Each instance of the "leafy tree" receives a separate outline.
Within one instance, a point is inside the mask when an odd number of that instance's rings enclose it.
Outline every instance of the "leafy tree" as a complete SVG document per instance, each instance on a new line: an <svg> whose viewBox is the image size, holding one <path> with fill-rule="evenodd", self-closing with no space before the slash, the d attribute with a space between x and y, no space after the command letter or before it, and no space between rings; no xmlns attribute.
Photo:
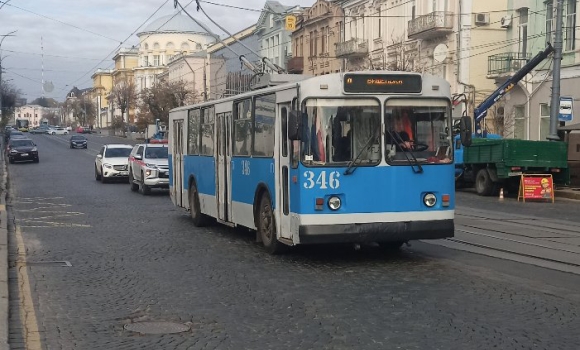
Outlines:
<svg viewBox="0 0 580 350"><path fill-rule="evenodd" d="M14 114L14 110L16 103L17 99L21 97L21 91L9 84L3 83L0 86L0 95L2 111L2 119L0 122L3 126L7 124Z"/></svg>
<svg viewBox="0 0 580 350"><path fill-rule="evenodd" d="M48 121L50 126L51 125L59 125L60 123L60 117L57 113L53 111L46 112L48 113L43 114L43 118L46 118Z"/></svg>
<svg viewBox="0 0 580 350"><path fill-rule="evenodd" d="M159 82L150 88L143 90L139 97L139 112L137 120L137 124L141 129L145 129L148 124L153 124L156 119L160 119L161 122L168 123L169 113L171 109L195 102L199 100L199 94L187 88L187 84L181 80L174 82Z"/></svg>
<svg viewBox="0 0 580 350"><path fill-rule="evenodd" d="M134 83L130 80L124 79L117 83L113 88L111 92L112 100L116 108L119 108L123 117L130 108L134 103L136 99L136 91Z"/></svg>
<svg viewBox="0 0 580 350"><path fill-rule="evenodd" d="M38 105L45 107L53 108L58 107L58 102L55 100L51 98L40 97L31 102L31 104Z"/></svg>

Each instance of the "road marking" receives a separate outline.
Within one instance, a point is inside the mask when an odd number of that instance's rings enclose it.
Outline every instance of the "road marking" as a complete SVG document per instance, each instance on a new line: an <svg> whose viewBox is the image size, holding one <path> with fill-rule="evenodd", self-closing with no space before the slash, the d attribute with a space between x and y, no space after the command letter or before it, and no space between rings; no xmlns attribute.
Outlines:
<svg viewBox="0 0 580 350"><path fill-rule="evenodd" d="M26 248L24 243L20 226L16 225L16 233L18 256L16 266L18 273L18 280L20 303L20 317L24 324L23 335L24 335L25 345L27 350L41 350L42 348L38 326L38 321L35 312L30 285L28 273L28 268L26 264Z"/></svg>

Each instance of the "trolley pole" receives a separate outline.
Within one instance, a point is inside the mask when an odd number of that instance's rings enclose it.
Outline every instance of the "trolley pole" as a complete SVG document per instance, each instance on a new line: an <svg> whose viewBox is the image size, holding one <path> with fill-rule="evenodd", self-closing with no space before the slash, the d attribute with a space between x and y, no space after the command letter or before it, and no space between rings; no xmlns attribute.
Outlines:
<svg viewBox="0 0 580 350"><path fill-rule="evenodd" d="M552 79L552 90L550 112L550 127L547 139L553 141L558 141L560 139L557 133L559 108L560 102L560 90L561 86L560 75L562 57L563 39L562 31L563 23L563 8L564 0L553 0L553 7L556 8L556 23L554 45L554 55Z"/></svg>

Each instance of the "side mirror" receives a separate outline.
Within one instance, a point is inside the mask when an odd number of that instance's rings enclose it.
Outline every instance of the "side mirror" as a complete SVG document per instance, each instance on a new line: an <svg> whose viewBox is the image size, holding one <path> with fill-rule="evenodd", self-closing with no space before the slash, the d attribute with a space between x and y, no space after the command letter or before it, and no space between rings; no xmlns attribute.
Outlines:
<svg viewBox="0 0 580 350"><path fill-rule="evenodd" d="M460 137L462 145L466 147L470 146L472 143L472 123L471 118L467 116L462 116L460 122L459 126L460 128Z"/></svg>
<svg viewBox="0 0 580 350"><path fill-rule="evenodd" d="M288 138L291 140L301 140L302 136L302 113L299 111L293 110L289 112L288 119Z"/></svg>
<svg viewBox="0 0 580 350"><path fill-rule="evenodd" d="M102 155L101 154L97 154L97 157L98 159L102 159Z"/></svg>
<svg viewBox="0 0 580 350"><path fill-rule="evenodd" d="M137 154L133 157L137 160L142 160L142 158L143 160L142 155Z"/></svg>

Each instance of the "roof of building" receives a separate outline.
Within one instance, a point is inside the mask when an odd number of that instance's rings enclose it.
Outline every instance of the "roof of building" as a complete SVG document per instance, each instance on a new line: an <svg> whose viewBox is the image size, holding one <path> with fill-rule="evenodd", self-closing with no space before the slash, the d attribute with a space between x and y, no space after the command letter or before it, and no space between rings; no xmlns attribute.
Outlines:
<svg viewBox="0 0 580 350"><path fill-rule="evenodd" d="M202 27L197 24L190 18L180 13L164 16L157 19L148 24L138 35L146 33L156 32L157 33L173 33L180 32L197 33L209 35Z"/></svg>

